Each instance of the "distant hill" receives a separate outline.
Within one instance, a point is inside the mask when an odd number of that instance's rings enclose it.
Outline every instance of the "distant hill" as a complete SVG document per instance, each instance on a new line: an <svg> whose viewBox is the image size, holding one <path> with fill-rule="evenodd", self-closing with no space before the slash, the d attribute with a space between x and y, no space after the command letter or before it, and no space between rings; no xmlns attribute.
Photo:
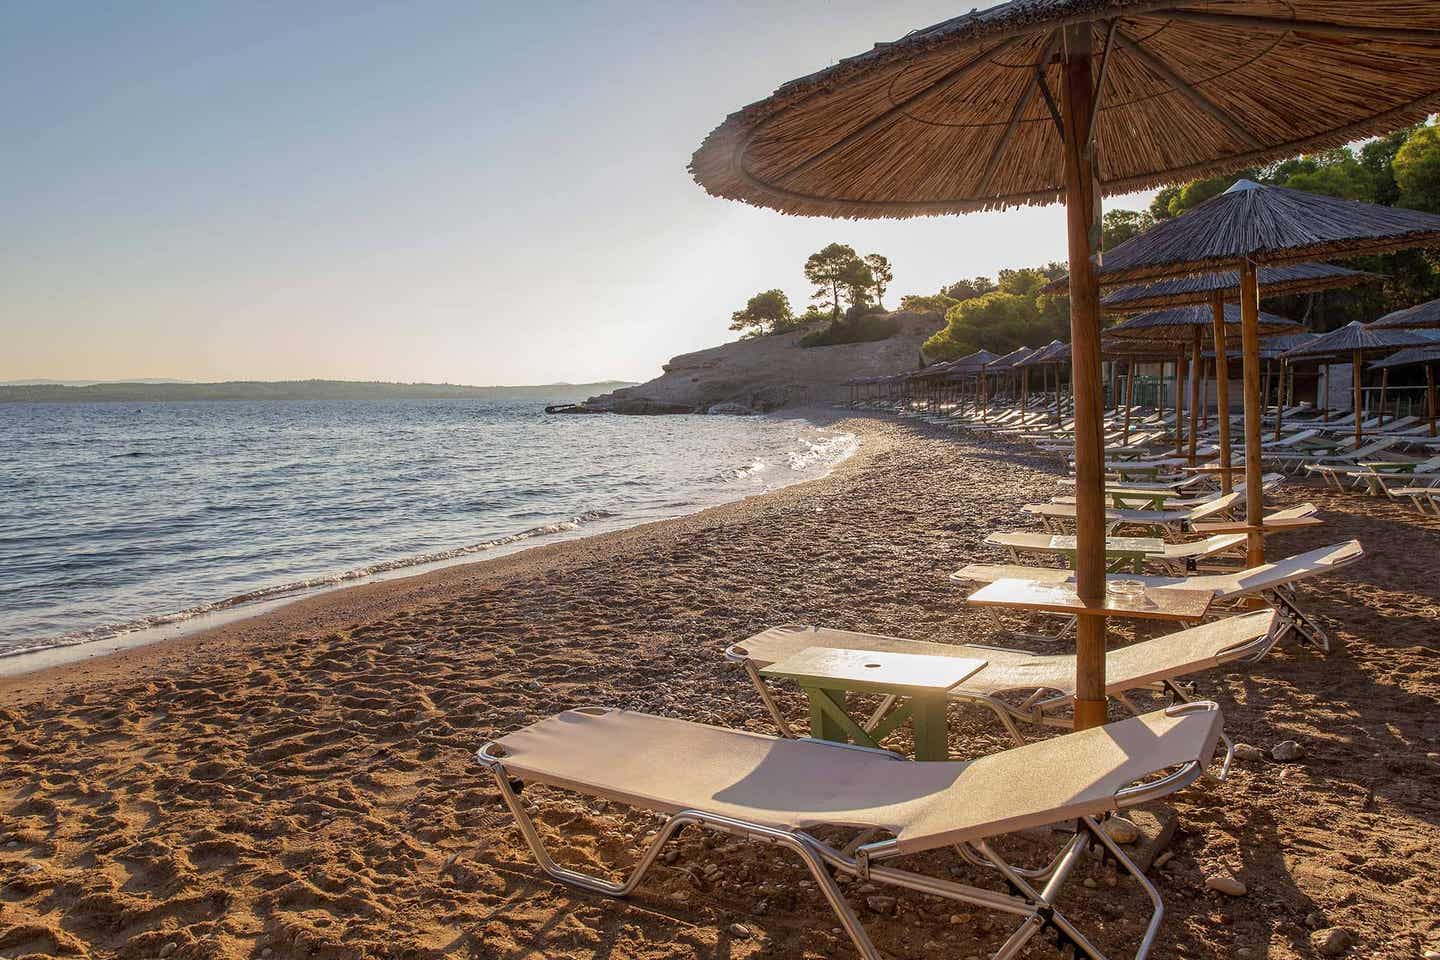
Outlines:
<svg viewBox="0 0 1440 960"><path fill-rule="evenodd" d="M169 382L106 382L80 386L51 383L0 385L0 402L141 402L174 401L270 400L282 401L325 400L481 399L488 400L521 400L551 403L577 402L589 396L627 386L628 382L612 381L578 384L564 383L516 386L474 386L449 384L319 380L298 381L232 381L213 383Z"/></svg>

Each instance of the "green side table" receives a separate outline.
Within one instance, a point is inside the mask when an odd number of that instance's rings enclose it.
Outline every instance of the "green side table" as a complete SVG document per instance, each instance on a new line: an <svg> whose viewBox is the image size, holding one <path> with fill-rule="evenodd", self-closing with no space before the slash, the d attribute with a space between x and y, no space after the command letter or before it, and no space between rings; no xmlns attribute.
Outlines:
<svg viewBox="0 0 1440 960"><path fill-rule="evenodd" d="M912 724L916 760L948 760L948 692L985 667L988 661L975 658L876 652L811 646L760 671L763 675L793 680L803 688L810 702L811 737L875 748L888 735L907 721ZM881 694L882 706L866 721L857 720L848 710L849 694Z"/></svg>

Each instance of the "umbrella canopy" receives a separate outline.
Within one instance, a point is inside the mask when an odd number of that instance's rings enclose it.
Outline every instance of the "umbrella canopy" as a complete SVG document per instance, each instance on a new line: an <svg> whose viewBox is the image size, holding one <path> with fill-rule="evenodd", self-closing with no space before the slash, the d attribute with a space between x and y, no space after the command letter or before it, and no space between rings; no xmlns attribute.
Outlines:
<svg viewBox="0 0 1440 960"><path fill-rule="evenodd" d="M1440 300L1434 300L1387 314L1370 325L1372 329L1407 329L1440 328Z"/></svg>
<svg viewBox="0 0 1440 960"><path fill-rule="evenodd" d="M980 372L988 364L1000 358L998 354L982 349L973 353L951 361L947 372L954 376L962 377L971 376Z"/></svg>
<svg viewBox="0 0 1440 960"><path fill-rule="evenodd" d="M1068 345L1058 339L1054 339L1049 343L1034 350L1029 354L1015 363L1016 367L1026 367L1051 362L1046 358L1050 354L1068 350Z"/></svg>
<svg viewBox="0 0 1440 960"><path fill-rule="evenodd" d="M1056 201L1065 188L1062 138L1056 133L1064 57L1077 47L1062 31L1087 27L1080 44L1096 52L1098 111L1091 126L1104 194L1122 194L1343 144L1421 121L1436 105L1440 81L1440 5L1423 0L1249 0L1240 4L1215 0L1016 0L937 23L783 85L771 96L734 112L706 138L689 165L694 178L712 194L797 214L862 218L930 215Z"/></svg>
<svg viewBox="0 0 1440 960"><path fill-rule="evenodd" d="M1376 329L1375 325L1355 321L1282 353L1282 359L1290 360L1332 357L1349 357L1379 353L1389 353L1401 348L1435 343L1440 346L1440 335L1424 330Z"/></svg>
<svg viewBox="0 0 1440 960"><path fill-rule="evenodd" d="M1014 368L1027 357L1036 352L1031 348L1022 346L990 362L987 366L987 370L993 372L1004 372Z"/></svg>
<svg viewBox="0 0 1440 960"><path fill-rule="evenodd" d="M1320 335L1307 331L1302 333L1286 334L1267 337L1261 340L1259 347L1259 357L1264 360L1277 360L1287 351L1315 340ZM1228 340L1227 359L1241 357L1241 352L1237 343ZM1217 355L1213 349L1204 351L1204 356L1208 359L1212 359Z"/></svg>
<svg viewBox="0 0 1440 960"><path fill-rule="evenodd" d="M1243 261L1258 265L1292 264L1320 258L1380 253L1440 243L1440 216L1402 208L1368 204L1241 180L1224 192L1106 252L1097 274L1104 285L1237 268Z"/></svg>
<svg viewBox="0 0 1440 960"><path fill-rule="evenodd" d="M1147 284L1123 287L1108 293L1100 301L1106 313L1128 313L1179 306L1209 304L1216 294L1236 296L1239 286L1238 270L1176 278ZM1353 286L1382 279L1382 275L1321 263L1303 263L1289 266L1262 268L1256 272L1262 298Z"/></svg>
<svg viewBox="0 0 1440 960"><path fill-rule="evenodd" d="M1390 368L1422 363L1431 363L1440 360L1440 341L1431 346L1419 346L1402 349L1390 356L1370 364L1373 369Z"/></svg>
<svg viewBox="0 0 1440 960"><path fill-rule="evenodd" d="M1188 346L1197 335L1201 340L1213 337L1213 312L1207 307L1178 307L1134 316L1104 331L1108 338L1179 342ZM1261 335L1290 334L1305 332L1304 325L1277 315L1263 312L1259 315ZM1224 322L1238 333L1241 321L1241 308L1234 304L1226 304L1224 308Z"/></svg>

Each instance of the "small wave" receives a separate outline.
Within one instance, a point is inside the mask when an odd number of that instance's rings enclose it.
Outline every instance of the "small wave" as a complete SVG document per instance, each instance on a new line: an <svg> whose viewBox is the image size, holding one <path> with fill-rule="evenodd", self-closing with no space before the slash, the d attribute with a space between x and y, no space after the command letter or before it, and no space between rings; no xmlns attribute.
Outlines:
<svg viewBox="0 0 1440 960"><path fill-rule="evenodd" d="M769 465L764 459L756 458L747 466L730 471L726 476L727 479L745 479L764 472L769 469Z"/></svg>
<svg viewBox="0 0 1440 960"><path fill-rule="evenodd" d="M110 639L136 631L161 627L242 606L276 599L320 588L329 587L405 568L444 562L496 549L528 540L576 530L585 524L616 517L617 513L604 510L589 510L569 519L544 524L508 535L454 548L378 562L337 574L314 577L245 592L217 601L198 605L171 613L147 616L119 624L100 626L0 650L0 659L51 649Z"/></svg>
<svg viewBox="0 0 1440 960"><path fill-rule="evenodd" d="M816 467L832 467L848 458L859 449L860 443L858 436L851 433L840 433L823 436L816 440L800 439L805 449L789 453L790 469L797 472L806 471Z"/></svg>

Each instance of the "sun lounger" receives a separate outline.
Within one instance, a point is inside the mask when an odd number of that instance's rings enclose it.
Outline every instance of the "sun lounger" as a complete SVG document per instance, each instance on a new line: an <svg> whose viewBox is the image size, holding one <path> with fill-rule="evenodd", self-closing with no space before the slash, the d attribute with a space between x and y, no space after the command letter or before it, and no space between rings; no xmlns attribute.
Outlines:
<svg viewBox="0 0 1440 960"><path fill-rule="evenodd" d="M1244 504L1244 491L1239 489L1187 510L1144 510L1106 509L1106 535L1123 526L1137 526L1175 533L1186 532L1194 522L1221 517ZM1076 508L1073 503L1026 504L1022 509L1027 513L1040 517L1048 528L1057 528L1074 519Z"/></svg>
<svg viewBox="0 0 1440 960"><path fill-rule="evenodd" d="M950 700L980 706L992 711L1018 745L1026 742L1018 723L1070 728L1076 668L1074 655L1044 656L1001 647L936 643L804 625L786 625L768 629L726 649L724 658L743 667L783 736L797 735L779 708L760 670L815 646L878 653L899 653L985 660L987 665L949 692ZM1220 620L1106 652L1107 695L1120 699L1133 714L1141 712L1127 696L1143 689L1158 689L1183 702L1189 698L1177 683L1180 678L1233 662L1259 660L1279 638L1281 623L1273 611L1265 610ZM864 727L868 731L892 704L887 698Z"/></svg>
<svg viewBox="0 0 1440 960"><path fill-rule="evenodd" d="M679 828L689 825L783 848L804 862L817 886L865 960L882 958L830 872L1007 914L1021 922L994 957L1014 958L1033 937L1048 928L1092 958L1104 956L1057 906L1058 894L1092 845L1099 845L1144 889L1154 908L1135 957L1144 958L1155 940L1164 911L1159 892L1101 826L1102 817L1173 793L1200 778L1220 743L1222 716L1218 706L1201 700L969 761L910 763L884 751L811 740L790 740L615 709L581 708L564 712L487 744L477 752L542 870L559 881L618 898L632 893ZM617 883L555 864L512 782L542 784L657 813L667 818L626 879ZM1070 822L1076 830L1049 865L1029 872L1007 862L989 844L998 836ZM887 864L898 858L953 846L968 861L997 871L1008 889L994 890ZM816 835L817 828L843 828L852 841L840 846Z"/></svg>
<svg viewBox="0 0 1440 960"><path fill-rule="evenodd" d="M1258 566L1229 573L1204 574L1188 577L1113 575L1108 579L1136 579L1148 587L1214 591L1216 602L1230 602L1253 597L1260 597L1278 613L1283 622L1280 637L1292 632L1304 642L1312 643L1327 653L1331 647L1329 635L1298 606L1295 584L1332 573L1363 558L1365 552L1359 541L1351 540ZM1050 568L1011 565L971 564L950 575L953 581L968 583L989 583L1004 579L1020 579L1055 584L1073 583L1073 571Z"/></svg>
<svg viewBox="0 0 1440 960"><path fill-rule="evenodd" d="M1392 489L1388 491L1391 496L1398 499L1403 497L1409 498L1412 504L1418 512L1440 515L1440 486L1412 486ZM1436 477L1436 482L1440 484L1440 477Z"/></svg>
<svg viewBox="0 0 1440 960"><path fill-rule="evenodd" d="M1325 466L1353 467L1363 459L1372 459L1383 450L1395 445L1399 441L1394 437L1374 440L1350 451L1339 449L1321 455L1314 452L1297 452L1265 454L1263 459L1296 474L1301 470L1317 471L1310 468Z"/></svg>

